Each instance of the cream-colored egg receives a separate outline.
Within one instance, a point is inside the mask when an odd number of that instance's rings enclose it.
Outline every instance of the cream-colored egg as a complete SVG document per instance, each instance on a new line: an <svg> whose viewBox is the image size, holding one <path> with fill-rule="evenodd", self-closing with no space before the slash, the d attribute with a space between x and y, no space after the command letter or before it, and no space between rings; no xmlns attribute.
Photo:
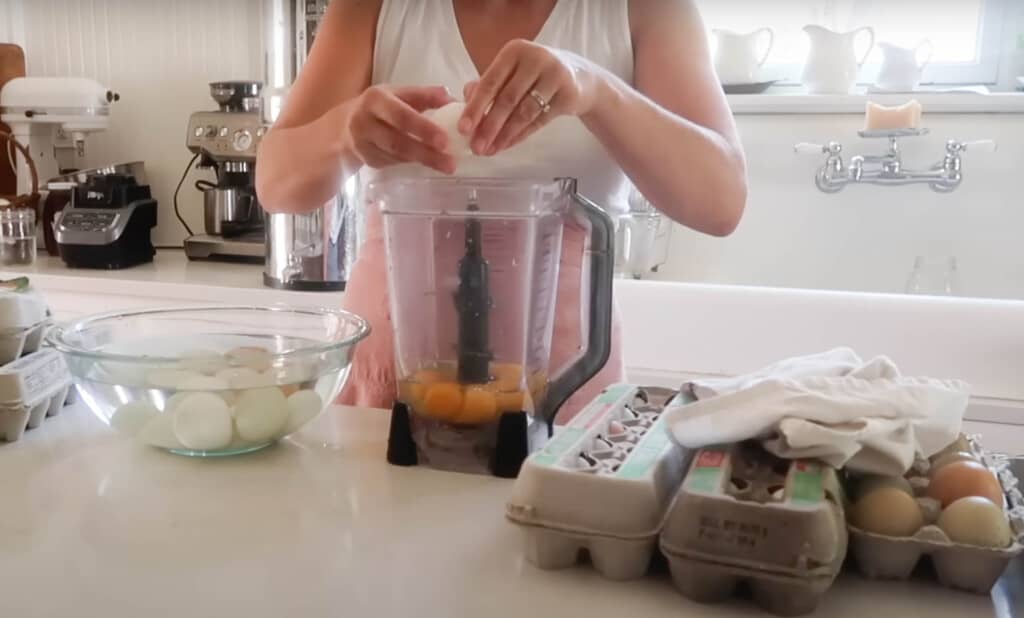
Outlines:
<svg viewBox="0 0 1024 618"><path fill-rule="evenodd" d="M172 414L174 421L174 434L185 447L193 450L206 451L222 449L230 443L232 436L232 418L227 404L217 395L204 392L194 392L183 398Z"/></svg>
<svg viewBox="0 0 1024 618"><path fill-rule="evenodd" d="M177 390L182 383L197 378L203 378L202 374L196 372L177 369L160 369L149 372L146 377L147 382L150 386L163 389L168 389Z"/></svg>
<svg viewBox="0 0 1024 618"><path fill-rule="evenodd" d="M323 409L323 400L317 392L312 390L300 390L289 396L287 400L289 412L289 416L285 431L287 435L297 430L317 416Z"/></svg>
<svg viewBox="0 0 1024 618"><path fill-rule="evenodd" d="M251 346L243 346L228 351L225 355L226 359L233 365L246 367L255 371L260 372L265 371L271 367L273 358L272 354L266 348Z"/></svg>
<svg viewBox="0 0 1024 618"><path fill-rule="evenodd" d="M178 389L182 391L225 391L231 389L231 385L225 380L218 377L204 376L195 376L184 380L178 385Z"/></svg>
<svg viewBox="0 0 1024 618"><path fill-rule="evenodd" d="M272 379L264 373L261 373L247 367L234 367L224 369L218 372L216 377L227 382L232 389L246 389L272 386L274 383Z"/></svg>
<svg viewBox="0 0 1024 618"><path fill-rule="evenodd" d="M148 401L132 401L119 406L115 411L110 420L110 426L119 432L133 436L137 434L156 417L160 414L159 410Z"/></svg>
<svg viewBox="0 0 1024 618"><path fill-rule="evenodd" d="M906 478L897 476L888 476L870 475L861 478L856 481L855 488L856 497L864 496L878 489L885 487L893 487L901 490L911 496L915 494L910 482Z"/></svg>
<svg viewBox="0 0 1024 618"><path fill-rule="evenodd" d="M163 410L166 413L171 412L191 393L187 392L178 392L167 398Z"/></svg>
<svg viewBox="0 0 1024 618"><path fill-rule="evenodd" d="M315 375L314 367L310 363L291 360L284 366L271 368L263 374L271 384L282 385L296 385L306 383L314 379Z"/></svg>
<svg viewBox="0 0 1024 618"><path fill-rule="evenodd" d="M204 376L199 376L183 380L178 387L179 391L186 392L198 391L209 392L222 398L229 406L233 405L235 398L235 394L231 389L230 383L218 377Z"/></svg>
<svg viewBox="0 0 1024 618"><path fill-rule="evenodd" d="M1011 531L1006 517L1001 509L986 498L972 496L958 499L945 508L939 517L937 524L953 542L969 545L998 548L1008 547L1012 540Z"/></svg>
<svg viewBox="0 0 1024 618"><path fill-rule="evenodd" d="M277 388L271 387L241 391L238 396L234 407L235 427L239 436L244 439L256 442L266 442L277 436L287 423L289 413L287 400L282 392Z"/></svg>
<svg viewBox="0 0 1024 618"><path fill-rule="evenodd" d="M425 111L424 115L445 130L448 139L447 152L456 158L473 156L470 145L470 138L460 133L457 125L467 105L463 102L453 102L439 108Z"/></svg>
<svg viewBox="0 0 1024 618"><path fill-rule="evenodd" d="M850 519L853 525L865 531L888 536L905 537L914 535L923 525L923 516L915 499L899 487L888 487L880 487L858 499L853 508Z"/></svg>
<svg viewBox="0 0 1024 618"><path fill-rule="evenodd" d="M181 354L178 367L183 370L212 375L221 369L227 366L227 362L223 355L213 350L192 350Z"/></svg>
<svg viewBox="0 0 1024 618"><path fill-rule="evenodd" d="M142 442L148 445L160 448L169 449L182 449L183 446L174 433L174 426L173 415L165 413L158 415L145 425L137 435L138 439Z"/></svg>

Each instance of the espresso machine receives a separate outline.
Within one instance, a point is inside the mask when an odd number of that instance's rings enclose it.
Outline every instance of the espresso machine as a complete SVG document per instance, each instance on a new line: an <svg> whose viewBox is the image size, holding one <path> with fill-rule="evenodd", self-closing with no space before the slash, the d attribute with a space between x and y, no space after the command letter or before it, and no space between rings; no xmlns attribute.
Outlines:
<svg viewBox="0 0 1024 618"><path fill-rule="evenodd" d="M258 144L267 130L262 111L262 83L255 81L226 81L210 83L210 94L219 107L218 111L193 112L189 120L186 145L198 161L197 168L213 170L216 181L198 181L195 186L203 193L204 215L204 234L190 234L183 245L188 259L236 261L263 263L266 255L264 213L257 200L255 188L255 167Z"/></svg>

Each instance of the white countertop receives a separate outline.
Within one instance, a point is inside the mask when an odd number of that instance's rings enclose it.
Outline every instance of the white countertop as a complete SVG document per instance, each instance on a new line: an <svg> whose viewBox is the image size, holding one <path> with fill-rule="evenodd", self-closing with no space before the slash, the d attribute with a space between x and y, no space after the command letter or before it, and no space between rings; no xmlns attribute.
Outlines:
<svg viewBox="0 0 1024 618"><path fill-rule="evenodd" d="M592 618L634 616L683 618L764 614L743 600L719 606L698 606L675 593L664 574L626 583L605 582L589 566L554 572L538 571L521 558L518 531L502 517L510 481L387 465L384 460L387 413L336 408L294 438L261 453L222 460L191 460L122 441L81 407L71 407L16 442L0 446L0 616L44 618L79 615L124 618L175 616L317 617L322 616L470 617L585 616ZM813 615L851 618L929 615L934 617L1021 616L1024 575L1006 576L991 598L946 590L931 582L874 582L844 574Z"/></svg>
<svg viewBox="0 0 1024 618"><path fill-rule="evenodd" d="M336 305L341 297L339 292L297 292L271 289L263 284L263 266L259 264L236 263L216 261L189 261L181 249L159 249L152 263L119 270L70 269L57 257L40 255L34 265L28 268L0 267L0 278L28 275L41 290L55 289L67 292L96 293L121 293L144 297L164 297L171 295L189 300L212 302L264 303L313 301Z"/></svg>

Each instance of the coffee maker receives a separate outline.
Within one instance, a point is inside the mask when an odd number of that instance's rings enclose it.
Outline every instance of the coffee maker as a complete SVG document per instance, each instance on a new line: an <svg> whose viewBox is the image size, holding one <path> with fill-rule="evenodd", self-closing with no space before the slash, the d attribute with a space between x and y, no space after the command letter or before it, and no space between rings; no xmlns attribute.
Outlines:
<svg viewBox="0 0 1024 618"><path fill-rule="evenodd" d="M214 170L216 182L198 181L195 186L203 193L204 215L204 234L189 235L184 244L185 252L189 259L237 261L264 263L266 251L263 211L258 202L255 189L255 168L257 147L267 128L262 111L262 83L255 81L228 81L210 83L210 94L219 107L218 111L196 112L190 116L186 145L198 161L197 168Z"/></svg>

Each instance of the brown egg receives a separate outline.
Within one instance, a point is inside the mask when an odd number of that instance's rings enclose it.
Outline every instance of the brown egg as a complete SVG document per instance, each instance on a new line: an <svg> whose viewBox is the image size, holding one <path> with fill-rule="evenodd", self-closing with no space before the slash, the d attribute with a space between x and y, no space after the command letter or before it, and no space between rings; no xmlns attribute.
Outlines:
<svg viewBox="0 0 1024 618"><path fill-rule="evenodd" d="M977 457L972 453L965 451L958 451L956 452L946 453L936 457L931 465L930 474L934 475L936 471L947 464L959 461L972 461L980 463Z"/></svg>
<svg viewBox="0 0 1024 618"><path fill-rule="evenodd" d="M880 487L860 498L855 504L851 513L851 524L865 531L888 536L906 537L914 535L923 524L923 516L914 498L899 487Z"/></svg>
<svg viewBox="0 0 1024 618"><path fill-rule="evenodd" d="M1000 548L1008 547L1012 541L1010 527L1002 509L985 498L972 496L959 499L948 506L939 517L937 524L953 542L978 546Z"/></svg>
<svg viewBox="0 0 1024 618"><path fill-rule="evenodd" d="M927 491L928 496L938 500L945 508L962 497L975 496L985 498L1001 508L1003 504L1003 494L1002 489L995 475L982 464L972 461L956 461L943 466L932 474Z"/></svg>
<svg viewBox="0 0 1024 618"><path fill-rule="evenodd" d="M958 438L941 450L936 456L941 456L958 452L969 452L971 449L970 444L965 436L961 434Z"/></svg>

